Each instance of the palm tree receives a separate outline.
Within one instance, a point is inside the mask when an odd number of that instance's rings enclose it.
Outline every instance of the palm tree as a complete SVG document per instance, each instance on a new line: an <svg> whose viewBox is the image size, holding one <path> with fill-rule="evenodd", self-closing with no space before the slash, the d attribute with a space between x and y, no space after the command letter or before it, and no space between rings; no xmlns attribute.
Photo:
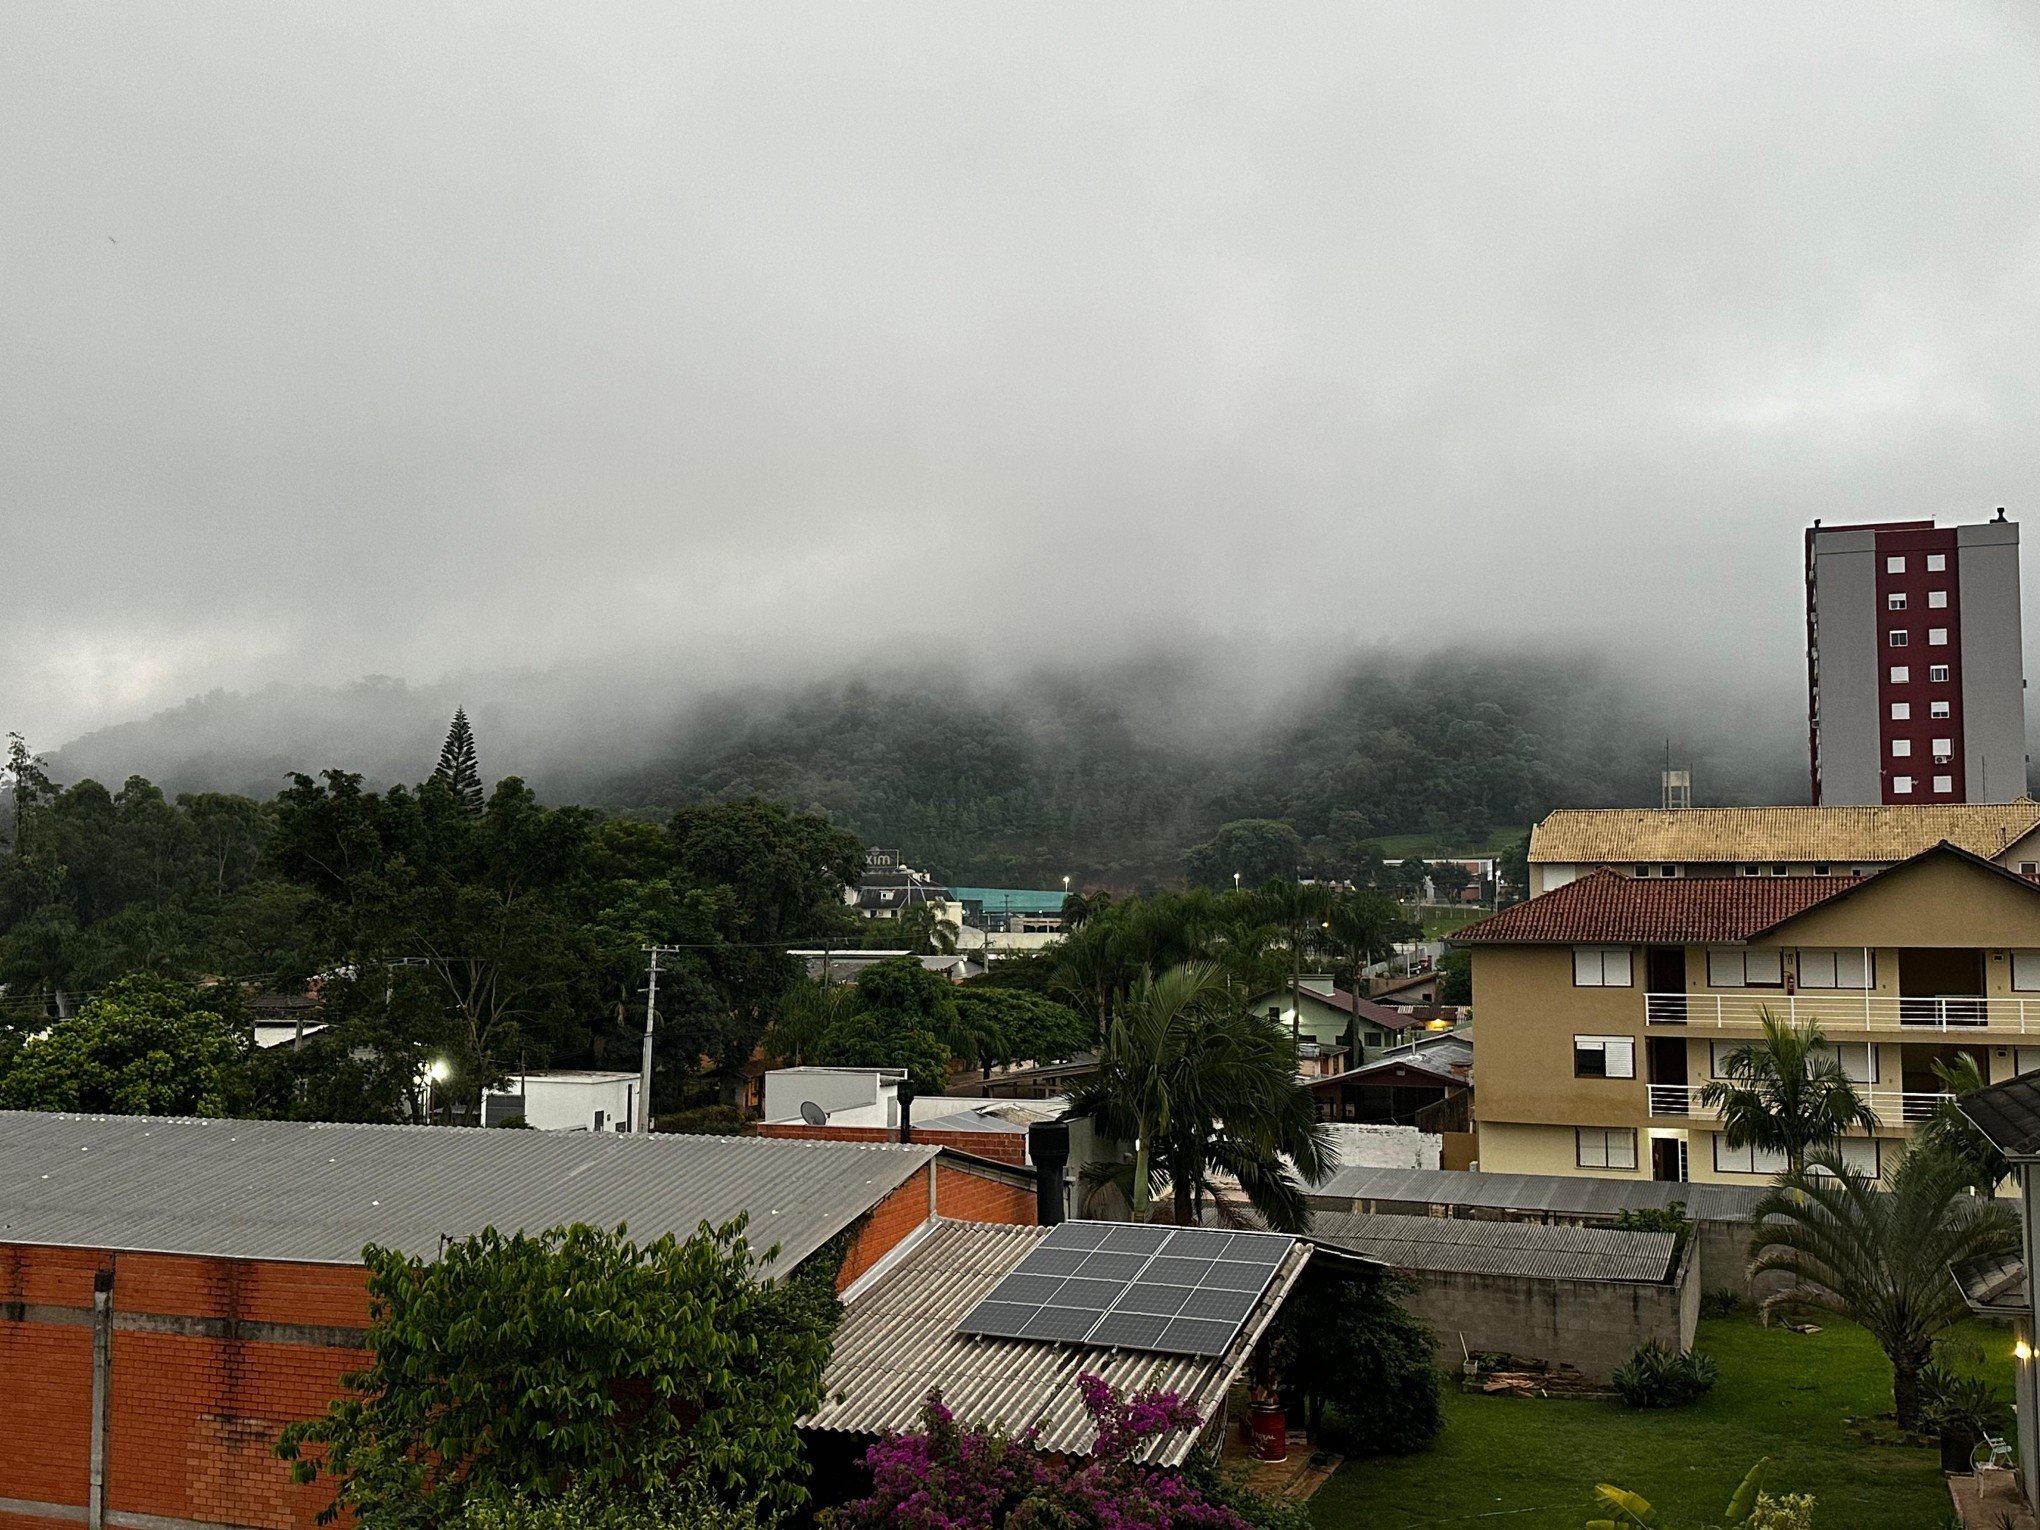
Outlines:
<svg viewBox="0 0 2040 1530"><path fill-rule="evenodd" d="M1752 1275L1778 1270L1792 1282L1765 1299L1764 1309L1815 1307L1848 1318L1872 1334L1893 1364L1893 1405L1901 1428L1914 1428L1920 1410L1919 1374L1930 1358L1934 1340L1967 1315L1967 1306L1949 1271L1951 1265L2012 1252L2020 1243L2019 1225L2008 1207L1968 1195L1968 1166L1929 1146L1916 1144L1903 1151L1882 1181L1854 1169L1832 1148L1817 1148L1808 1157L1808 1166L1785 1173L1753 1210Z"/></svg>
<svg viewBox="0 0 2040 1530"><path fill-rule="evenodd" d="M1301 1231L1310 1217L1297 1176L1315 1182L1331 1166L1327 1130L1317 1121L1311 1098L1298 1084L1288 1040L1280 1031L1246 1013L1228 994L1224 975L1211 963L1185 963L1140 979L1117 1007L1103 1043L1098 1070L1072 1092L1070 1114L1091 1117L1100 1133L1134 1144L1129 1189L1135 1220L1146 1220L1156 1179L1165 1174L1172 1185L1173 1218L1178 1224L1194 1222L1222 1175L1236 1179L1250 1204L1273 1228Z"/></svg>
<svg viewBox="0 0 2040 1530"><path fill-rule="evenodd" d="M1996 1147L1961 1111L1955 1102L1987 1086L1988 1081L1974 1055L1964 1051L1948 1062L1934 1061L1932 1069L1952 1098L1941 1102L1916 1133L1916 1139L1926 1141L1968 1167L1971 1187L1981 1196L1992 1196L2012 1168Z"/></svg>
<svg viewBox="0 0 2040 1530"><path fill-rule="evenodd" d="M1804 1170L1809 1150L1830 1145L1850 1129L1875 1130L1879 1121L1847 1076L1816 1022L1797 1025L1780 1020L1767 1009L1760 1011L1764 1040L1739 1046L1726 1060L1727 1078L1711 1081L1701 1090L1701 1103L1719 1109L1727 1141L1732 1150L1751 1146L1784 1155L1788 1174Z"/></svg>
<svg viewBox="0 0 2040 1530"><path fill-rule="evenodd" d="M1282 927L1290 958L1291 974L1290 1002L1293 1013L1300 1009L1303 965L1306 952L1316 952L1325 942L1335 895L1324 884L1277 880L1266 882L1257 896L1266 918Z"/></svg>
<svg viewBox="0 0 2040 1530"><path fill-rule="evenodd" d="M1392 954L1396 940L1415 938L1421 929L1404 916L1398 904L1388 895L1369 889L1336 898L1324 923L1326 943L1342 957L1350 991L1357 997L1363 996L1367 968ZM1353 1024L1349 1024L1347 1040L1350 1046L1355 1041Z"/></svg>

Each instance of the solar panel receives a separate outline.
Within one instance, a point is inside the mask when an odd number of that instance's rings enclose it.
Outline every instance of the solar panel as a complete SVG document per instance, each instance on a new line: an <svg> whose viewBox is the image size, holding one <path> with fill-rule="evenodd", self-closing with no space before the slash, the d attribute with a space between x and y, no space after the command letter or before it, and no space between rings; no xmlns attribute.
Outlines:
<svg viewBox="0 0 2040 1530"><path fill-rule="evenodd" d="M963 1318L957 1331L978 1335L1194 1355L1223 1354L1295 1243L1288 1235L1096 1222L1069 1222L1058 1225Z"/></svg>

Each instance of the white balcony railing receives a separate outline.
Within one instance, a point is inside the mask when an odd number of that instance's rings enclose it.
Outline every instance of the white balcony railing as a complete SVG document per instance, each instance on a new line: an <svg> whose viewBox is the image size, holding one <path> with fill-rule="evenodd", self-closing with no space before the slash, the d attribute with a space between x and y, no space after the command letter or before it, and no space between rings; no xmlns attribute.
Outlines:
<svg viewBox="0 0 2040 1530"><path fill-rule="evenodd" d="M1792 1022L1817 1021L1827 1033L1851 1030L1909 1030L1963 1033L1981 1031L2040 1034L2040 998L1906 997L1840 991L1786 993L1645 993L1646 1020L1649 1025L1712 1028L1755 1028L1765 1012Z"/></svg>
<svg viewBox="0 0 2040 1530"><path fill-rule="evenodd" d="M1916 1092L1859 1086L1859 1093L1885 1127L1916 1126L1931 1117L1941 1104L1954 1097L1945 1092ZM1650 1114L1654 1117L1683 1117L1718 1120L1719 1110L1702 1102L1700 1085L1650 1084L1648 1088Z"/></svg>

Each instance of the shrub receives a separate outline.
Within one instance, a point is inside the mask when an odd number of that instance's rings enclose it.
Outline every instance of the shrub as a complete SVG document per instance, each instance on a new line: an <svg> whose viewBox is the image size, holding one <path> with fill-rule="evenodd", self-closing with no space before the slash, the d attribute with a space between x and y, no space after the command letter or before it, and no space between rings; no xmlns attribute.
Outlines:
<svg viewBox="0 0 2040 1530"><path fill-rule="evenodd" d="M629 1493L599 1494L580 1487L554 1497L529 1497L492 1492L469 1497L451 1530L769 1530L775 1521L756 1500L733 1508L703 1491L685 1490L648 1499Z"/></svg>
<svg viewBox="0 0 2040 1530"><path fill-rule="evenodd" d="M1628 1361L1614 1372L1613 1383L1629 1408L1667 1408L1687 1405L1711 1390L1718 1377L1718 1368L1711 1358L1699 1352L1680 1352L1653 1340L1640 1347Z"/></svg>
<svg viewBox="0 0 2040 1530"><path fill-rule="evenodd" d="M690 1108L658 1115L655 1128L662 1133L731 1136L743 1135L747 1123L744 1113L736 1106L716 1104Z"/></svg>
<svg viewBox="0 0 2040 1530"><path fill-rule="evenodd" d="M1744 1309L1746 1302L1742 1293L1732 1287L1722 1287L1702 1294L1699 1304L1700 1316L1707 1318L1731 1318Z"/></svg>
<svg viewBox="0 0 2040 1530"><path fill-rule="evenodd" d="M1316 1434L1322 1427L1327 1403L1347 1449L1354 1454L1412 1453L1427 1447L1443 1424L1434 1333L1400 1304L1399 1296L1410 1288L1395 1277L1352 1278L1307 1271L1301 1287L1281 1312L1272 1353L1287 1397L1302 1404L1307 1425Z"/></svg>
<svg viewBox="0 0 2040 1530"><path fill-rule="evenodd" d="M1753 1511L1745 1524L1745 1530L1812 1530L1815 1498L1807 1494L1792 1494L1779 1497L1764 1493L1759 1495Z"/></svg>
<svg viewBox="0 0 2040 1530"><path fill-rule="evenodd" d="M1999 1433L2006 1427L2010 1416L2007 1404L1983 1377L1958 1373L1931 1363L1920 1372L1921 1422L1935 1432L1975 1441L1987 1433Z"/></svg>

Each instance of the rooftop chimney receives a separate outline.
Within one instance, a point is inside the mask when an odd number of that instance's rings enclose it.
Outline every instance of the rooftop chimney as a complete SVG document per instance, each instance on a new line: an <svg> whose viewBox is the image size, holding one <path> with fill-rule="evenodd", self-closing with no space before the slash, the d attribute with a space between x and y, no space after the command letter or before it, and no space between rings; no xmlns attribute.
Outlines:
<svg viewBox="0 0 2040 1530"><path fill-rule="evenodd" d="M1028 1149L1037 1177L1037 1223L1043 1227L1062 1223L1067 1215L1064 1177L1070 1151L1070 1130L1066 1122L1037 1122L1030 1125L1028 1131Z"/></svg>

